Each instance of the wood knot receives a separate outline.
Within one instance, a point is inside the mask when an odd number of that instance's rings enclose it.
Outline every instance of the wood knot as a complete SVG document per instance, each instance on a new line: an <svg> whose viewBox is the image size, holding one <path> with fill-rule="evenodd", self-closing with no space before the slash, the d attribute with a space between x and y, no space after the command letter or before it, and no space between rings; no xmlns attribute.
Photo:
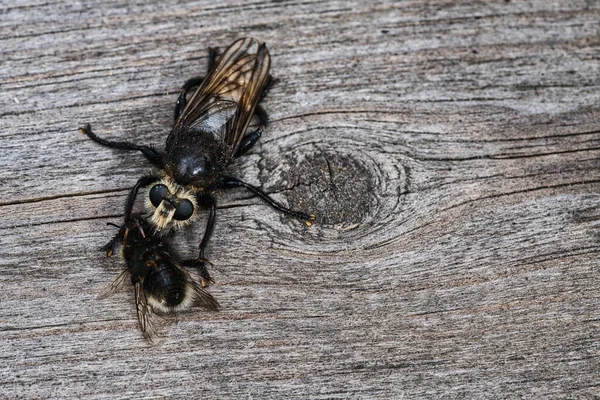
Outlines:
<svg viewBox="0 0 600 400"><path fill-rule="evenodd" d="M282 178L289 186L303 190L292 190L288 195L288 201L295 207L316 214L318 225L352 225L357 224L364 220L367 215L372 214L378 203L377 197L380 192L378 186L378 166L367 158L363 158L360 153L352 154L336 152L332 149L325 150L316 148L309 152L303 152L302 156L286 154L283 158L288 167L282 170Z"/></svg>

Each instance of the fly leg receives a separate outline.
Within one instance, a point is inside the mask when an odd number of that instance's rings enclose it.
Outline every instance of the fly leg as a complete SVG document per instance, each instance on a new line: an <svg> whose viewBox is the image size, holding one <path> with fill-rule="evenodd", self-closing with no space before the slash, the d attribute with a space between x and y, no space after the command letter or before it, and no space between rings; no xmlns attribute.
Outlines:
<svg viewBox="0 0 600 400"><path fill-rule="evenodd" d="M202 260L196 259L187 259L189 260L184 260L179 263L186 268L193 268L197 270L200 276L200 284L203 288L207 286L215 281L210 277L206 264L210 264L212 267L212 263L206 259Z"/></svg>
<svg viewBox="0 0 600 400"><path fill-rule="evenodd" d="M260 138L263 132L263 128L267 125L268 121L268 115L264 109L261 106L257 105L255 109L254 113L259 119L259 126L256 130L245 135L242 139L235 155L235 157L239 157L243 155L249 151Z"/></svg>
<svg viewBox="0 0 600 400"><path fill-rule="evenodd" d="M268 81L259 99L259 102L263 100L265 96L266 96L273 86L275 82L275 80L270 74L268 80Z"/></svg>
<svg viewBox="0 0 600 400"><path fill-rule="evenodd" d="M209 55L208 66L207 70L210 71L213 67L215 64L216 59L217 55L217 49L215 48L210 47L208 48L209 52Z"/></svg>
<svg viewBox="0 0 600 400"><path fill-rule="evenodd" d="M163 158L163 154L150 146L142 146L124 141L112 141L101 138L92 132L91 125L87 124L85 128L79 128L79 132L86 134L91 139L101 145L111 148L123 150L140 151L150 162L152 164L158 168L162 168L164 163Z"/></svg>
<svg viewBox="0 0 600 400"><path fill-rule="evenodd" d="M153 183L158 181L159 177L152 175L145 175L138 179L138 180L132 189L130 190L125 207L124 218L126 222L129 221L137 195L140 189L148 186Z"/></svg>
<svg viewBox="0 0 600 400"><path fill-rule="evenodd" d="M243 155L249 151L260 138L262 134L262 127L259 128L243 137L237 150L234 157L239 157Z"/></svg>
<svg viewBox="0 0 600 400"><path fill-rule="evenodd" d="M174 114L174 120L176 121L182 113L185 108L187 104L187 100L186 98L188 91L192 88L200 85L205 77L194 77L189 79L185 82L180 90L178 98L176 102Z"/></svg>
<svg viewBox="0 0 600 400"><path fill-rule="evenodd" d="M202 279L201 286L205 287L210 283L214 282L210 276L206 264L213 265L205 256L205 250L209 242L211 236L214 230L216 215L216 202L213 196L207 195L202 195L198 197L198 202L201 207L209 210L209 214L204 234L199 245L199 255L197 259L193 260L185 260L182 264L186 266L193 267L197 269Z"/></svg>
<svg viewBox="0 0 600 400"><path fill-rule="evenodd" d="M304 221L307 226L312 226L312 221L317 217L313 214L307 214L302 212L291 210L273 199L270 196L260 189L252 185L232 177L223 177L220 183L222 188L234 188L243 187L259 197L273 208L285 214Z"/></svg>
<svg viewBox="0 0 600 400"><path fill-rule="evenodd" d="M127 231L127 223L130 219L135 200L140 189L149 185L159 180L158 176L146 175L141 177L130 191L126 203L124 215L125 224L121 226L118 233L106 244L99 249L105 251L108 257L111 257L119 244L122 243Z"/></svg>
<svg viewBox="0 0 600 400"><path fill-rule="evenodd" d="M207 246L211 236L214 230L215 221L216 217L216 202L213 196L208 195L204 195L199 199L200 203L203 208L208 208L209 214L204 234L200 242L199 247L199 255L198 259L207 260L204 256L204 251Z"/></svg>
<svg viewBox="0 0 600 400"><path fill-rule="evenodd" d="M204 77L194 77L187 80L183 85L180 91L178 98L176 102L174 116L175 122L179 117L185 108L187 104L187 99L186 97L190 89L196 87L200 85L204 79ZM215 64L216 54L216 49L212 48L209 48L208 71L210 71Z"/></svg>

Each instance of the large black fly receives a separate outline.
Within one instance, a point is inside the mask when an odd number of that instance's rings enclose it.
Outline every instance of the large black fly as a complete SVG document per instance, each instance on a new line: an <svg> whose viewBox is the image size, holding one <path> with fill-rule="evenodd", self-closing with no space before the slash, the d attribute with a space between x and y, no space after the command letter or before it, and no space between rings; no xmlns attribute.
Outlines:
<svg viewBox="0 0 600 400"><path fill-rule="evenodd" d="M266 114L258 104L268 89L271 79L269 74L271 59L265 44L253 38L242 38L231 44L215 62L211 62L206 77L189 79L183 86L175 106L175 123L167 138L164 153L150 146L138 145L128 142L104 140L93 133L89 124L80 130L99 144L117 149L140 151L161 172L141 177L130 191L125 210L125 221L129 220L138 191L142 188L152 185L146 198L146 206L151 213L150 222L157 231L170 227L180 227L192 221L201 207L209 210L209 216L204 235L201 240L199 256L196 262L201 271L206 271L204 252L213 230L216 212L216 202L212 194L214 190L243 187L256 195L281 212L305 221L308 226L314 215L292 210L277 202L259 188L225 174L225 170L232 160L248 151L260 137L267 120ZM248 129L253 116L259 120L258 129ZM190 88L199 86L188 102L187 95ZM211 61L215 58L211 50ZM211 279L206 272L205 279Z"/></svg>

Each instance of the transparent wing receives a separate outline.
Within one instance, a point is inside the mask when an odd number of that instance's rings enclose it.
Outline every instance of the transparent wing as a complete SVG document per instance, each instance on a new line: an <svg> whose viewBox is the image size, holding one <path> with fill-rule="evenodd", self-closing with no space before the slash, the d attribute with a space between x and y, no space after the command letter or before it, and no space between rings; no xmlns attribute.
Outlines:
<svg viewBox="0 0 600 400"><path fill-rule="evenodd" d="M134 285L135 291L135 300L139 327L144 337L150 341L153 341L157 334L155 329L153 320L155 316L153 309L148 303L143 287L143 280Z"/></svg>
<svg viewBox="0 0 600 400"><path fill-rule="evenodd" d="M220 306L218 302L212 295L202 288L195 282L193 282L193 287L195 295L195 300L194 304L209 310L216 311L218 310Z"/></svg>
<svg viewBox="0 0 600 400"><path fill-rule="evenodd" d="M201 287L188 271L184 267L179 267L187 276L187 283L188 287L192 289L191 293L193 297L193 305L202 307L209 310L213 311L217 311L220 306L218 302L211 294Z"/></svg>
<svg viewBox="0 0 600 400"><path fill-rule="evenodd" d="M251 38L243 38L236 41L227 48L207 75L198 89L190 99L186 107L176 122L172 132L167 140L167 145L171 142L176 141L179 132L187 132L197 130L211 133L225 144L227 149L227 157L233 157L246 130L262 94L269 80L270 56L265 44Z"/></svg>
<svg viewBox="0 0 600 400"><path fill-rule="evenodd" d="M125 284L126 280L129 276L129 269L126 269L107 287L98 295L97 299L104 299L108 297L115 292L123 288Z"/></svg>

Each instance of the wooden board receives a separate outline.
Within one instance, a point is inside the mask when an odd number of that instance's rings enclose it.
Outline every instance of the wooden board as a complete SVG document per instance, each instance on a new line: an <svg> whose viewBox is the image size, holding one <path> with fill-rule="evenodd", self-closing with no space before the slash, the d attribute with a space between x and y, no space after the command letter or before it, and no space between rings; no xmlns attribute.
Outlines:
<svg viewBox="0 0 600 400"><path fill-rule="evenodd" d="M499 1L192 2L42 2L4 1L0 21L0 372L0 398L396 398L597 398L600 394L600 89L600 4L595 1ZM124 267L118 257L108 259L97 249L116 232L107 222L119 223L128 190L150 167L141 156L98 146L76 130L89 122L100 136L162 146L171 126L175 98L184 79L205 73L209 46L222 48L241 36L253 36L268 43L276 83L263 103L272 121L256 147L233 165L230 173L265 189L281 202L319 215L313 228L279 214L243 191L220 192L216 232L208 250L216 283L209 289L223 307L217 314L198 309L167 321L163 340L150 346L137 329L131 289L100 301L95 298ZM194 253L205 219L174 238L182 257Z"/></svg>

